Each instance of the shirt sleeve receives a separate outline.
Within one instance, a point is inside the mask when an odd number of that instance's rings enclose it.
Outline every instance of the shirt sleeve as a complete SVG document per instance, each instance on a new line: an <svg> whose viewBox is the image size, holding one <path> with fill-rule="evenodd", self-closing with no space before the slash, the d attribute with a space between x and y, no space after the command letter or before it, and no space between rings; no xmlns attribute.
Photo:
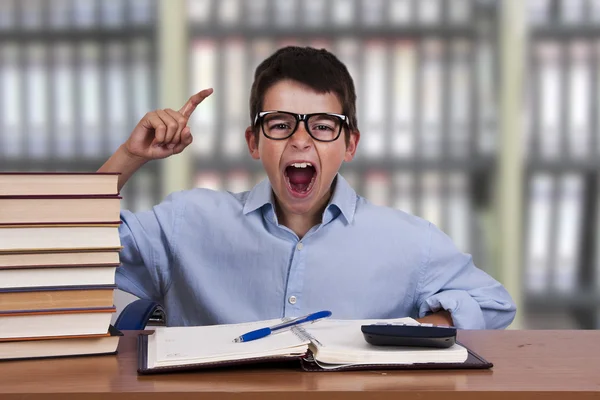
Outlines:
<svg viewBox="0 0 600 400"><path fill-rule="evenodd" d="M450 312L455 326L462 329L504 329L515 319L516 307L510 295L503 286L489 275L475 266L470 255L460 252L455 246L450 238L432 224L429 224L430 234L428 256L422 266L416 297L416 305L419 317L442 310Z"/></svg>
<svg viewBox="0 0 600 400"><path fill-rule="evenodd" d="M123 209L120 214L121 224L119 231L122 248L120 255L121 266L117 268L116 283L120 289L133 294L141 298L161 302L164 296L165 290L170 283L170 266L172 262L172 247L178 215L178 208L175 201L176 197L174 193L148 211L134 213Z"/></svg>

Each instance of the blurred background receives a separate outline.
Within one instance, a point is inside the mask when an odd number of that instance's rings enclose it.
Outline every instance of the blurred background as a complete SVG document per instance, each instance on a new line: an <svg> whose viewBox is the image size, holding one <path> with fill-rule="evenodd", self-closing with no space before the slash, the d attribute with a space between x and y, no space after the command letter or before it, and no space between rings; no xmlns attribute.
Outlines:
<svg viewBox="0 0 600 400"><path fill-rule="evenodd" d="M244 192L266 176L247 153L243 133L249 123L248 98L255 67L276 49L289 43L331 49L349 67L358 92L358 122L362 135L357 158L341 170L357 191L375 203L401 209L429 220L446 232L462 251L472 254L476 265L504 283L520 308L513 328L600 329L600 143L598 74L600 70L600 0L42 0L0 0L0 171L96 171L147 111L166 107L178 109L191 94L211 86L216 92L199 107L189 122L195 139L191 147L175 158L149 163L123 189L123 207L136 211L148 209L170 192L196 186ZM121 308L132 298L119 292L116 305Z"/></svg>

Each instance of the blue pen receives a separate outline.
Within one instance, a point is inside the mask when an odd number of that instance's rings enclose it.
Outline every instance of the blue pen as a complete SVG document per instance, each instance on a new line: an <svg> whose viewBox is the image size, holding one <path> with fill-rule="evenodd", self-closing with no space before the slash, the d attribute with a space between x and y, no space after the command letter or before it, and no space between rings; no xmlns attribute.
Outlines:
<svg viewBox="0 0 600 400"><path fill-rule="evenodd" d="M244 334L232 340L237 343L242 342L246 342L262 338L270 335L272 332L306 323L313 323L324 318L331 316L331 311L324 310L290 320L291 321L286 321L280 324L255 330Z"/></svg>

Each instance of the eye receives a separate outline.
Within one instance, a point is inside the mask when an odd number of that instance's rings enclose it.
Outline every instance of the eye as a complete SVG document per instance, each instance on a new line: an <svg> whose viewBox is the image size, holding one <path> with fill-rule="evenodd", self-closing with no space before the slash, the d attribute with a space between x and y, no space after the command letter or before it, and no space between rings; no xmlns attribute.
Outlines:
<svg viewBox="0 0 600 400"><path fill-rule="evenodd" d="M333 128L329 126L321 124L320 125L316 125L311 128L314 130L329 131L333 130Z"/></svg>
<svg viewBox="0 0 600 400"><path fill-rule="evenodd" d="M290 128L289 124L282 122L274 122L269 124L269 129L272 130L281 130L290 129Z"/></svg>

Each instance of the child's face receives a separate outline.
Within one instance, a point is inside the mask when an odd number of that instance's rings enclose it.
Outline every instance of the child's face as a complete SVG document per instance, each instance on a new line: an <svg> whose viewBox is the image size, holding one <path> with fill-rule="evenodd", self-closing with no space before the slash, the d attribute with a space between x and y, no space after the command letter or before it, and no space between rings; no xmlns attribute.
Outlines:
<svg viewBox="0 0 600 400"><path fill-rule="evenodd" d="M329 201L331 184L343 161L352 161L359 139L359 133L353 131L346 147L344 130L334 142L322 142L312 139L301 120L293 136L283 140L273 140L264 136L261 129L257 142L250 127L246 132L246 138L251 156L262 161L272 187L282 211L286 214L306 215L311 218ZM342 113L342 106L336 95L332 93L320 94L306 86L292 80L285 80L277 83L268 89L264 97L262 111L278 110L301 114L318 113ZM296 168L291 164L310 163L312 167Z"/></svg>

